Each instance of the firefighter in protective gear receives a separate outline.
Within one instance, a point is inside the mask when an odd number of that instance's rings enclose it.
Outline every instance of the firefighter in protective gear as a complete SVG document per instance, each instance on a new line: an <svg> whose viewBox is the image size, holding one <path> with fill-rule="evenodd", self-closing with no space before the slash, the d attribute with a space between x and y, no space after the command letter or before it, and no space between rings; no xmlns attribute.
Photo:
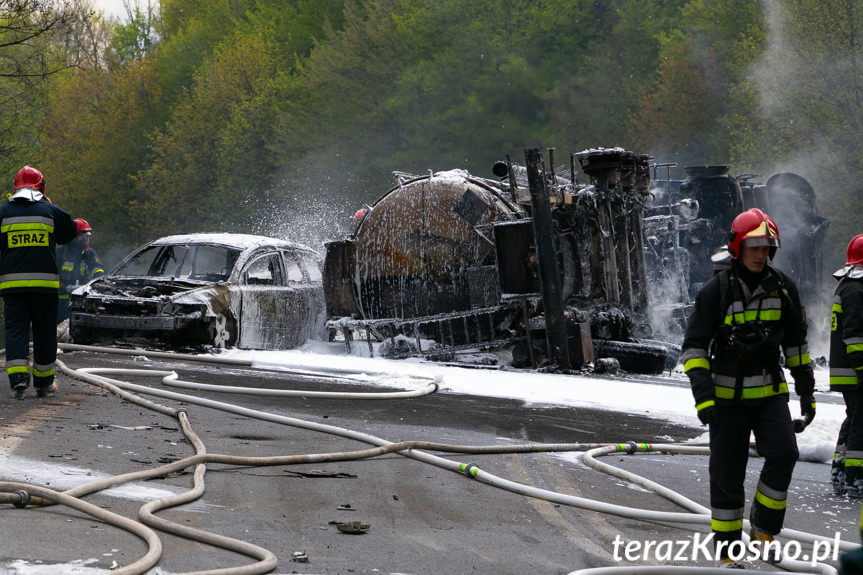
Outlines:
<svg viewBox="0 0 863 575"><path fill-rule="evenodd" d="M29 359L29 335L32 328L33 340L33 359L32 370L33 382L39 396L45 396L56 388L54 377L57 341L56 328L59 282L59 275L55 258L56 245L68 243L76 236L76 224L69 215L44 197L45 181L40 171L26 165L15 175L13 191L7 202L0 206L0 295L3 299L5 312L6 368L13 397L22 399L31 379L31 369Z"/></svg>
<svg viewBox="0 0 863 575"><path fill-rule="evenodd" d="M57 262L60 274L60 286L58 312L56 321L58 325L69 316L68 306L69 300L69 295L76 287L104 274L104 269L95 251L89 245L89 239L93 229L85 219L75 219L77 234L73 241L57 249Z"/></svg>
<svg viewBox="0 0 863 575"><path fill-rule="evenodd" d="M834 454L831 475L834 493L838 495L845 494L855 498L863 498L863 234L855 236L849 243L845 265L832 275L839 281L833 296L830 346L830 390L842 393L846 409L846 417L841 426Z"/></svg>
<svg viewBox="0 0 863 575"><path fill-rule="evenodd" d="M697 294L693 311L688 319L681 358L690 381L699 420L709 426L710 452L709 460L711 521L717 555L721 563L730 562L726 546L742 538L745 501L744 482L748 457L750 432L754 433L757 451L765 460L750 511L751 534L756 541L767 542L780 532L784 519L788 489L798 454L798 449L788 405L788 387L780 361L780 353L784 353L785 365L791 373L804 416L814 417L814 380L806 338L806 319L795 284L781 272L767 264L780 246L778 228L772 219L756 207L737 216L733 221L728 244L732 265L713 276Z"/></svg>

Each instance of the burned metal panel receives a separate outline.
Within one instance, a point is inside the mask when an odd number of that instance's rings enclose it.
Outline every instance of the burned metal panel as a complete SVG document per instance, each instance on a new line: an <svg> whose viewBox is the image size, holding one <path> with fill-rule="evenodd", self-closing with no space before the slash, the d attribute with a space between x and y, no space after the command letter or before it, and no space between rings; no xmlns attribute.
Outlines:
<svg viewBox="0 0 863 575"><path fill-rule="evenodd" d="M533 231L530 219L497 224L494 228L494 240L496 248L496 261L502 295L503 299L511 299L515 297L539 297L540 293L539 280L533 238Z"/></svg>
<svg viewBox="0 0 863 575"><path fill-rule="evenodd" d="M330 317L350 316L359 315L359 309L354 288L353 270L354 264L354 242L349 239L333 241L325 243L326 254L324 266L324 276L329 280L324 283L324 292L327 312Z"/></svg>
<svg viewBox="0 0 863 575"><path fill-rule="evenodd" d="M237 347L244 349L293 349L305 342L315 332L317 316L323 305L322 298L316 297L307 289L286 287L277 289L271 289L251 286L241 292L242 304L242 329Z"/></svg>
<svg viewBox="0 0 863 575"><path fill-rule="evenodd" d="M484 212L488 209L489 205L485 201L469 188L466 188L461 200L453 209L454 212L465 220L472 226L476 226Z"/></svg>

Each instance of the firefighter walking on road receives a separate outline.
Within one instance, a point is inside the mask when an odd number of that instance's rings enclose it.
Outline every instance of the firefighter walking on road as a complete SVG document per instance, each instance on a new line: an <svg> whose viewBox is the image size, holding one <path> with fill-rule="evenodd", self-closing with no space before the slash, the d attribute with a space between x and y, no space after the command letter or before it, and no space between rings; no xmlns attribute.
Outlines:
<svg viewBox="0 0 863 575"><path fill-rule="evenodd" d="M846 410L846 417L841 425L833 460L831 474L834 493L838 495L846 494L854 498L863 498L863 404L863 329L863 233L854 237L849 243L845 265L832 275L839 281L833 297L830 348L830 390L842 392Z"/></svg>
<svg viewBox="0 0 863 575"><path fill-rule="evenodd" d="M91 280L104 274L104 270L96 252L88 244L93 229L85 219L75 219L77 234L73 241L57 248L57 260L60 276L59 301L57 319L57 325L69 316L68 306L69 302L69 295L77 286L85 284Z"/></svg>
<svg viewBox="0 0 863 575"><path fill-rule="evenodd" d="M56 245L68 243L76 236L76 226L70 215L53 204L44 196L45 182L41 172L29 166L25 166L15 174L13 192L6 203L0 206L0 294L4 303L6 350L6 370L14 398L22 399L31 379L31 369L29 359L29 335L32 328L33 340L33 360L32 369L33 383L39 397L44 397L58 389L54 376L57 345L56 320L58 302L59 276L55 256Z"/></svg>
<svg viewBox="0 0 863 575"><path fill-rule="evenodd" d="M693 312L688 319L681 358L690 381L699 420L709 426L710 454L709 462L711 521L717 560L720 567L741 567L734 559L734 547L741 547L745 502L744 483L750 445L750 433L754 433L757 453L765 460L750 510L750 536L769 552L777 545L767 545L782 529L787 501L787 492L798 455L795 433L788 406L788 386L781 364L781 352L794 380L795 390L801 401L801 412L809 422L815 416L814 380L806 338L806 318L794 282L768 263L780 246L778 228L769 216L754 207L733 220L728 246L732 259L730 268L716 273L697 294Z"/></svg>

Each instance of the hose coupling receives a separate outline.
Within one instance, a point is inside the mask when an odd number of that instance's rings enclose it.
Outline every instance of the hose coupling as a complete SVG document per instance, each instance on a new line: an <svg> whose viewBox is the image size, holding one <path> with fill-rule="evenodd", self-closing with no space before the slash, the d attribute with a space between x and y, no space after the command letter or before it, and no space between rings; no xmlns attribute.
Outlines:
<svg viewBox="0 0 863 575"><path fill-rule="evenodd" d="M459 470L467 477L475 479L477 471L480 469L475 465L471 463L460 464Z"/></svg>
<svg viewBox="0 0 863 575"><path fill-rule="evenodd" d="M179 418L180 413L186 414L187 418L188 416L188 412L186 408L182 407L175 410L175 417Z"/></svg>
<svg viewBox="0 0 863 575"><path fill-rule="evenodd" d="M16 502L13 502L13 506L17 508L25 508L30 502L30 496L28 492L24 490L16 490L14 493L20 496L20 501Z"/></svg>
<svg viewBox="0 0 863 575"><path fill-rule="evenodd" d="M638 451L638 445L637 443L633 441L628 441L630 442L624 443L625 447L624 451L628 454L632 455Z"/></svg>

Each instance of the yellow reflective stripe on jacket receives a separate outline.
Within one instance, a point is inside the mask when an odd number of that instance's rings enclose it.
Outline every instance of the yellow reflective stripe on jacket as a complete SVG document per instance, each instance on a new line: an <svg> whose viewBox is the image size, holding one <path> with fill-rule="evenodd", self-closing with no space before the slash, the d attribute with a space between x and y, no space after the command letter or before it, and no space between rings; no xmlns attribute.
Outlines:
<svg viewBox="0 0 863 575"><path fill-rule="evenodd" d="M746 387L742 389L741 399L751 399L764 398L788 393L787 382L781 382L779 386L778 390L774 390L772 382L771 384L755 387ZM731 388L718 385L714 386L716 398L727 399L733 399L735 390Z"/></svg>
<svg viewBox="0 0 863 575"><path fill-rule="evenodd" d="M830 373L829 380L831 386L856 386L858 383L858 378L855 369L848 367L844 368L831 366L829 373Z"/></svg>
<svg viewBox="0 0 863 575"><path fill-rule="evenodd" d="M700 404L696 405L696 410L699 411L705 408L715 405L715 401L711 399Z"/></svg>
<svg viewBox="0 0 863 575"><path fill-rule="evenodd" d="M777 321L781 320L781 310L764 309L760 310L746 310L741 313L735 313L733 315L726 315L723 322L727 325L731 325L733 321L737 323L743 323L759 319L763 321Z"/></svg>
<svg viewBox="0 0 863 575"><path fill-rule="evenodd" d="M42 287L59 289L59 280L14 280L12 281L0 282L0 290L19 287Z"/></svg>
<svg viewBox="0 0 863 575"><path fill-rule="evenodd" d="M841 303L833 303L832 308L832 312L837 313L843 313L843 309Z"/></svg>
<svg viewBox="0 0 863 575"><path fill-rule="evenodd" d="M848 345L846 348L846 352L849 354L856 352L863 351L863 344L851 344L853 345Z"/></svg>
<svg viewBox="0 0 863 575"><path fill-rule="evenodd" d="M858 379L856 375L851 377L845 376L830 376L829 382L831 386L856 386L858 383Z"/></svg>
<svg viewBox="0 0 863 575"><path fill-rule="evenodd" d="M745 308L742 301L736 300L730 304L723 321L727 325L734 323L743 323L760 319L764 321L779 321L781 317L782 302L780 298L776 297L764 297L762 298L753 298Z"/></svg>
<svg viewBox="0 0 863 575"><path fill-rule="evenodd" d="M34 222L25 222L13 223L0 226L0 232L5 233L16 231L41 231L51 233L53 233L54 229L53 223L46 223L49 222L53 222L53 220L42 218L38 218L42 221Z"/></svg>
<svg viewBox="0 0 863 575"><path fill-rule="evenodd" d="M693 369L698 368L702 368L710 370L710 363L708 358L694 358L687 360L684 364L684 371L687 372Z"/></svg>
<svg viewBox="0 0 863 575"><path fill-rule="evenodd" d="M741 378L741 382L744 389L749 388L756 388L775 384L773 374L767 374L757 374L746 376ZM735 389L737 385L737 377L729 375L714 373L713 376L714 385L730 389Z"/></svg>

